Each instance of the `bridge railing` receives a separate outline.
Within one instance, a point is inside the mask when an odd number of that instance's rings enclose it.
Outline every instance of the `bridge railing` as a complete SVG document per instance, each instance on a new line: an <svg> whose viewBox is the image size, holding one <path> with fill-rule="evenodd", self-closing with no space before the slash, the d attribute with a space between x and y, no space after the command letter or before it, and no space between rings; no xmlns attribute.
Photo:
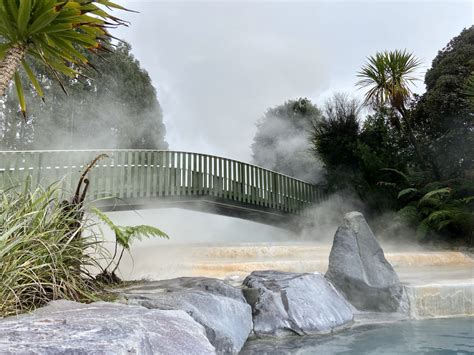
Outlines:
<svg viewBox="0 0 474 355"><path fill-rule="evenodd" d="M33 184L48 184L62 179L67 186L74 187L82 170L97 155L104 153L109 157L99 161L89 175L91 182L88 194L90 200L110 196L122 199L137 198L151 198L187 196L208 196L241 202L247 204L266 207L294 214L300 214L305 208L322 199L324 193L321 187L278 173L246 163L220 157L196 153L173 151L136 150L86 150L78 151L0 151L0 188L22 181L30 174Z"/></svg>

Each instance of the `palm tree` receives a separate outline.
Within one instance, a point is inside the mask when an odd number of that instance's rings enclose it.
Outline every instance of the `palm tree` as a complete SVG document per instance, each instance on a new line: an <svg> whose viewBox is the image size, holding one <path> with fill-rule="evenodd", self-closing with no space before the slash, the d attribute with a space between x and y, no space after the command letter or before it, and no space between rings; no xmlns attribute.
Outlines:
<svg viewBox="0 0 474 355"><path fill-rule="evenodd" d="M388 104L394 109L396 113L392 118L395 127L405 135L414 149L416 155L421 167L426 168L426 164L421 152L418 142L414 135L410 120L410 114L407 109L407 105L412 96L412 92L410 88L414 81L418 80L414 75L421 63L413 54L403 50L377 52L375 56L371 56L358 74L359 80L356 85L362 88L369 88L365 95L365 104L369 105L382 106Z"/></svg>
<svg viewBox="0 0 474 355"><path fill-rule="evenodd" d="M127 23L112 15L105 10L112 9L126 10L125 8L107 0L0 0L0 97L4 95L11 80L14 79L22 112L25 114L25 101L19 71L21 65L39 96L43 99L43 92L38 80L28 64L27 59L35 59L43 63L64 89L60 80L60 73L74 78L80 75L80 69L90 65L86 57L81 53L81 49L97 50L103 48L102 44L113 38L107 30Z"/></svg>

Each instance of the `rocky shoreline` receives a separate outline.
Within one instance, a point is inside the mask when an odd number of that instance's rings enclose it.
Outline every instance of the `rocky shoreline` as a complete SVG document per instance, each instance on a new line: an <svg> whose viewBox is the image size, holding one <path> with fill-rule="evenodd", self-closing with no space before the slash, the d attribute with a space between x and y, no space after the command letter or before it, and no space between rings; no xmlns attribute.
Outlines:
<svg viewBox="0 0 474 355"><path fill-rule="evenodd" d="M417 306L413 291L401 284L396 273L384 257L384 253L362 215L356 212L346 214L344 222L336 232L326 275L318 273L294 273L271 270L251 272L239 288L219 279L195 277L140 283L118 290L118 303L99 302L86 304L58 300L30 314L0 320L0 354L30 353L35 354L211 354L234 354L240 351L249 337L279 337L292 334L301 336L315 334L328 334L362 322L366 323L407 319L418 313L411 308ZM466 301L473 292L472 287L466 291Z"/></svg>

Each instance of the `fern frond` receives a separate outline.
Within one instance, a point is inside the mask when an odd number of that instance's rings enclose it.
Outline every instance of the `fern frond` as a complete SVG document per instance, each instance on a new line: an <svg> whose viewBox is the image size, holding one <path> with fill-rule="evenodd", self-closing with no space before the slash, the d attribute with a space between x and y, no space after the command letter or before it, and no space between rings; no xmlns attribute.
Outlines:
<svg viewBox="0 0 474 355"><path fill-rule="evenodd" d="M416 188L407 188L402 190L398 193L398 197L397 198L399 199L404 196L407 195L412 194L418 192L418 189Z"/></svg>
<svg viewBox="0 0 474 355"><path fill-rule="evenodd" d="M452 219L454 218L456 214L456 210L445 209L433 212L427 217L427 220L431 223L437 224L443 220Z"/></svg>
<svg viewBox="0 0 474 355"><path fill-rule="evenodd" d="M392 168L383 168L382 171L387 171L392 172L400 176L408 183L410 183L410 179L408 175L404 173L399 170Z"/></svg>
<svg viewBox="0 0 474 355"><path fill-rule="evenodd" d="M147 225L129 226L120 226L115 224L106 214L95 207L91 207L91 211L103 222L115 233L116 243L122 247L126 249L130 249L130 243L135 239L140 240L143 238L147 238L158 237L162 238L169 239L169 236L164 232L158 228L151 226Z"/></svg>
<svg viewBox="0 0 474 355"><path fill-rule="evenodd" d="M470 204L473 200L474 202L474 196L468 196L470 197L462 198L460 201L466 204Z"/></svg>
<svg viewBox="0 0 474 355"><path fill-rule="evenodd" d="M116 226L110 219L106 214L97 208L93 206L91 206L90 209L93 214L94 214L111 229L113 230L117 227Z"/></svg>
<svg viewBox="0 0 474 355"><path fill-rule="evenodd" d="M169 236L164 232L158 228L152 226L146 225L140 225L131 227L130 226L131 230L131 235L130 233L131 238L135 238L140 240L142 238L159 237L167 239L169 239Z"/></svg>
<svg viewBox="0 0 474 355"><path fill-rule="evenodd" d="M434 197L438 196L440 198L444 195L450 194L452 190L448 187L444 187L444 188L437 189L429 192L424 195L420 200L420 203L422 203L431 199Z"/></svg>

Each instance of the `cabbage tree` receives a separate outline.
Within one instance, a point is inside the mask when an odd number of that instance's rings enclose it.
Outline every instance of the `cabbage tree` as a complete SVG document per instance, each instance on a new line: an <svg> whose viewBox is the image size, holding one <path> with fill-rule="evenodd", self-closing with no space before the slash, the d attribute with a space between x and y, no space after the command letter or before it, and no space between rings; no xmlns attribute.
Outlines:
<svg viewBox="0 0 474 355"><path fill-rule="evenodd" d="M0 97L4 95L11 80L14 80L22 112L25 114L25 101L19 71L21 66L37 92L39 97L43 98L43 92L40 83L28 63L29 58L42 62L61 85L60 75L63 74L74 78L78 76L82 68L91 66L86 57L81 53L81 49L96 51L102 48L104 43L112 38L108 30L121 25L127 25L124 21L110 14L111 9L126 10L122 7L108 0L1 0L0 5Z"/></svg>
<svg viewBox="0 0 474 355"><path fill-rule="evenodd" d="M418 79L415 74L421 63L414 54L403 50L377 52L374 56L370 56L358 75L360 79L357 83L357 86L368 89L365 95L365 104L379 106L388 105L393 108L396 113L392 118L395 127L403 133L414 148L417 159L422 167L426 167L425 159L422 154L417 140L413 132L412 125L410 121L410 113L407 107L412 97L411 85Z"/></svg>

